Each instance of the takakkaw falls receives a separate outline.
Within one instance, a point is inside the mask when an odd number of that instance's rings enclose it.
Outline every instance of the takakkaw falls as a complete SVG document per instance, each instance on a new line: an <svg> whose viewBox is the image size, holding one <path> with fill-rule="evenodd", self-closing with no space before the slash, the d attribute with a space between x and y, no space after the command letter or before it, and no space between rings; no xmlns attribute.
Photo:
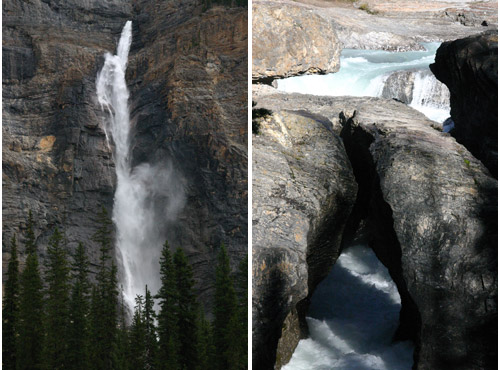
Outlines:
<svg viewBox="0 0 500 370"><path fill-rule="evenodd" d="M171 177L173 174L164 169L158 169L145 162L132 168L130 152L131 138L131 125L128 101L129 97L125 75L132 34L132 21L127 21L121 33L116 55L106 54L103 68L98 74L96 82L96 91L99 104L108 116L104 125L107 139L114 141L114 157L117 181L113 209L113 220L116 226L118 259L121 263L124 297L129 308L133 310L135 297L143 292L145 284L155 291L159 290L159 263L161 248L163 244L161 230L157 227L154 197L174 195L168 198L168 202L160 213L165 218L175 219L184 202L184 195L182 190Z"/></svg>
<svg viewBox="0 0 500 370"><path fill-rule="evenodd" d="M497 2L449 1L318 1L257 0L253 2L252 136L253 228L252 352L254 369L315 370L347 369L384 370L493 369L497 367L497 203L498 67Z"/></svg>

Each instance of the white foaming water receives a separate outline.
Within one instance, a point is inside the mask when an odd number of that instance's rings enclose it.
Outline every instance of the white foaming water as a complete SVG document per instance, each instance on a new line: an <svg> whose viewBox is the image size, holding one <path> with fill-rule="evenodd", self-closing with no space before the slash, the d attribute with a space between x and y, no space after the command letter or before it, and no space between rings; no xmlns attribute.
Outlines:
<svg viewBox="0 0 500 370"><path fill-rule="evenodd" d="M399 322L400 298L396 287L387 270L379 261L371 249L364 246L354 246L344 251L337 261L329 275L317 288L312 298L307 319L311 338L300 341L290 361L282 370L318 370L345 369L368 370L410 370L413 364L413 345L409 342L391 342Z"/></svg>
<svg viewBox="0 0 500 370"><path fill-rule="evenodd" d="M441 122L449 116L449 100L445 100L440 105L429 99L421 99L429 91L424 89L443 89L442 84L434 78L428 66L434 62L434 56L440 43L422 43L426 51L392 52L377 50L366 50L344 49L340 58L341 67L338 72L325 75L306 75L278 80L278 89L287 92L296 92L306 94L333 96L368 96L381 97L384 85L390 74L399 71L415 70L415 83L413 87L413 93L418 95L420 100L413 99L411 106L425 114L430 119ZM421 81L423 74L419 71L427 71L425 82Z"/></svg>
<svg viewBox="0 0 500 370"><path fill-rule="evenodd" d="M133 310L135 295L144 293L145 284L154 294L160 286L159 273L159 262L162 245L165 239L163 227L166 221L174 219L184 204L184 195L182 189L174 178L172 167L167 163L160 166L144 163L132 168L130 141L131 123L128 103L129 93L126 83L125 76L129 51L132 39L132 21L127 21L121 33L116 56L106 52L104 65L97 76L96 83L97 97L103 111L107 113L107 119L104 125L108 144L111 138L114 145L113 156L116 169L117 184L114 198L113 219L117 233L117 250L121 265L121 277L124 293L124 298L129 308Z"/></svg>
<svg viewBox="0 0 500 370"><path fill-rule="evenodd" d="M409 105L423 113L429 118L440 123L444 122L450 115L450 107L448 90L443 88L444 85L437 81L434 75L420 71L415 73L415 78L413 88L413 95L411 103Z"/></svg>

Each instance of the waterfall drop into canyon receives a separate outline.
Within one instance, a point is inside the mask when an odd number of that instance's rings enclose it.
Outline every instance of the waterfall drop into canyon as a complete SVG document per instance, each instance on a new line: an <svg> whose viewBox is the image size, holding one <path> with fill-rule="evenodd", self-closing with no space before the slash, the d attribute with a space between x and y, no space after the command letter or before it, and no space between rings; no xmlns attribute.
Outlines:
<svg viewBox="0 0 500 370"><path fill-rule="evenodd" d="M413 362L413 344L409 342L393 342L392 340L399 323L399 314L401 306L399 293L387 270L377 258L373 251L366 246L356 245L344 250L329 274L317 287L312 297L306 319L311 337L300 341L289 363L281 369L286 370L322 370L341 369L376 370L411 369Z"/></svg>
<svg viewBox="0 0 500 370"><path fill-rule="evenodd" d="M343 49L340 62L342 68L336 73L321 75L307 75L278 80L278 89L287 92L296 92L306 94L333 96L363 96L382 97L390 99L394 98L410 106L423 113L430 119L441 123L450 116L449 92L446 86L437 80L429 69L429 65L434 62L435 53L441 43L423 43L426 51L392 52L376 50Z"/></svg>
<svg viewBox="0 0 500 370"><path fill-rule="evenodd" d="M121 282L125 301L128 307L132 310L134 306L134 300L137 294L144 294L145 284L154 295L160 286L159 267L161 247L166 238L164 228L166 222L174 219L184 204L184 194L177 175L168 161L160 164L142 163L133 167L131 141L132 123L130 118L129 95L125 76L132 37L132 21L127 21L121 33L116 55L106 53L104 65L97 75L96 90L98 101L106 116L104 128L108 142L113 144L112 152L116 170L116 188L114 198L113 219L116 229L116 251L119 262Z"/></svg>

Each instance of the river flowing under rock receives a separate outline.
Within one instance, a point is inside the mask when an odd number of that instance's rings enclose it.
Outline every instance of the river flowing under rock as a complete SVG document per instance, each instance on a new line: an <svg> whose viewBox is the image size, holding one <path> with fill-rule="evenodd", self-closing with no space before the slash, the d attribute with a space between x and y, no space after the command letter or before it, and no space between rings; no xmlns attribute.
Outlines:
<svg viewBox="0 0 500 370"><path fill-rule="evenodd" d="M282 370L324 370L339 369L376 370L411 369L413 362L413 344L409 342L393 342L393 336L398 326L401 303L397 289L388 272L369 247L358 245L346 249L338 259L327 278L319 284L312 297L307 319L311 337L300 341L290 361Z"/></svg>
<svg viewBox="0 0 500 370"><path fill-rule="evenodd" d="M442 123L450 116L449 92L446 86L437 80L429 69L429 65L434 62L435 53L441 43L422 43L426 51L392 52L377 50L366 50L344 49L341 56L341 69L336 73L324 75L305 75L278 80L278 89L287 92L331 96L367 96L393 98L407 104L423 113L430 119Z"/></svg>

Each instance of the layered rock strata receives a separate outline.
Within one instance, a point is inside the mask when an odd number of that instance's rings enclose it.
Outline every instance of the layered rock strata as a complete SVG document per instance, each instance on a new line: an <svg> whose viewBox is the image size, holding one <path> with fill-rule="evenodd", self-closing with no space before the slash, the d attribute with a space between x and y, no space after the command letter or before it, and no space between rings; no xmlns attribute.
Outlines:
<svg viewBox="0 0 500 370"><path fill-rule="evenodd" d="M498 36L496 29L482 34L451 42L443 43L437 51L435 63L430 66L432 71L440 81L446 84L450 91L451 116L456 125L452 135L473 154L480 159L496 178L498 174Z"/></svg>
<svg viewBox="0 0 500 370"><path fill-rule="evenodd" d="M115 182L112 154L103 130L103 118L95 97L95 78L103 63L106 50L113 52L126 19L133 21L133 39L127 73L133 129L132 162L136 164L145 162L171 169L182 188L186 201L181 214L174 220L158 219L158 227L173 247L182 246L193 264L200 298L209 312L214 276L214 260L219 244L226 243L234 267L247 250L247 122L247 9L215 7L206 11L201 3L189 0L165 3L160 1L92 1L83 3L76 1L36 1L28 3L12 0L3 3L3 240L22 232L29 208L33 211L37 224L35 232L42 259L49 236L56 225L65 231L70 250L75 248L78 241L85 242L93 264L97 262L98 249L90 239L97 227L95 215L103 205L111 212ZM165 201L152 195L151 202L159 204ZM4 263L8 257L4 250Z"/></svg>
<svg viewBox="0 0 500 370"><path fill-rule="evenodd" d="M2 127L3 179L3 241L8 240L15 232L21 238L29 210L32 210L36 224L36 235L40 253L43 260L48 238L56 225L63 229L72 249L79 240L88 245L92 245L90 238L98 226L95 220L101 206L111 209L113 201L114 165L101 123L100 110L95 101L95 78L103 62L104 52L115 49L115 42L125 22L131 15L131 6L124 2L104 3L93 0L82 5L79 1L50 2L36 1L28 3L21 1L5 1L3 5L3 123ZM97 262L98 248L89 248L91 262Z"/></svg>
<svg viewBox="0 0 500 370"><path fill-rule="evenodd" d="M497 306L497 254L496 250L497 230L497 181L488 174L485 167L449 135L438 130L420 113L400 103L376 98L331 98L279 93L269 88L258 88L253 96L258 106L278 112L307 106L307 112L293 113L311 117L322 117L332 123L333 131L341 134L359 187L356 202L342 236L345 244L354 238L361 224L370 244L379 258L388 268L402 298L402 308L397 338L414 340L416 344L414 369L489 368L496 362L496 347L491 340L496 334ZM266 250L259 241L266 229L266 238L289 233L289 225L282 225L280 229L261 228L256 218L254 224L254 274L263 279L256 269L260 260L260 252ZM273 306L267 306L262 292L255 288L253 300L260 312L288 310L292 318L295 314L287 304L276 308L277 301L271 299ZM270 324L254 312L254 343L262 343L263 333ZM254 163L254 181L271 184L276 174L270 171L258 172L259 162ZM273 285L272 297L286 296L288 292L286 285ZM266 152L266 142L262 141L254 149L255 157ZM295 249L289 241L283 240L280 246L285 254ZM280 274L282 282L297 274ZM308 274L303 274L298 277L307 282ZM254 351L254 363L261 353ZM313 286L309 286L308 295L312 294ZM273 268L266 263L266 270ZM254 217L262 216L254 211Z"/></svg>

